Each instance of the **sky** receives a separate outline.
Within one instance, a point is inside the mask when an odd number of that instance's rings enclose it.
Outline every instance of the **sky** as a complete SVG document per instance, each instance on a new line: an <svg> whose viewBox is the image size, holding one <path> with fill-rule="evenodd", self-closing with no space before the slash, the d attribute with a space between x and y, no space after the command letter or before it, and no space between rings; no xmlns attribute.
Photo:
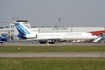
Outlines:
<svg viewBox="0 0 105 70"><path fill-rule="evenodd" d="M29 24L30 22L32 26L60 26L58 25L63 26L69 26L80 27L84 26L89 27L87 26L94 27L92 26L97 27L105 26L105 0L0 0L0 26L9 26L9 25L13 20L14 17L14 20L21 19L28 20ZM61 18L60 20L58 19Z"/></svg>

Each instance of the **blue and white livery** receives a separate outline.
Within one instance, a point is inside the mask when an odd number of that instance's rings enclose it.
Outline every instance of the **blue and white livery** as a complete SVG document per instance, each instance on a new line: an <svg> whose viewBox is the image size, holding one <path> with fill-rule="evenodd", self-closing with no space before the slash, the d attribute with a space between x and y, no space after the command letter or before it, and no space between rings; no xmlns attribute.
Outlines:
<svg viewBox="0 0 105 70"><path fill-rule="evenodd" d="M95 39L98 37L90 33L84 32L73 32L59 33L44 33L32 32L27 28L24 26L22 22L16 22L15 25L16 29L17 27L18 33L19 31L18 37L24 39L28 39L41 40L86 40Z"/></svg>

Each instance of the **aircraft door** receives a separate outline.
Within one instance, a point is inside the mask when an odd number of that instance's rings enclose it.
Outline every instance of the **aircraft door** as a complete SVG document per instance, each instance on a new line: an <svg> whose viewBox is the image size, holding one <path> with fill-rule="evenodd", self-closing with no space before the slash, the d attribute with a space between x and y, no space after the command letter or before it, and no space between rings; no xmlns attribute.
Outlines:
<svg viewBox="0 0 105 70"><path fill-rule="evenodd" d="M37 33L35 37L36 39L37 37Z"/></svg>

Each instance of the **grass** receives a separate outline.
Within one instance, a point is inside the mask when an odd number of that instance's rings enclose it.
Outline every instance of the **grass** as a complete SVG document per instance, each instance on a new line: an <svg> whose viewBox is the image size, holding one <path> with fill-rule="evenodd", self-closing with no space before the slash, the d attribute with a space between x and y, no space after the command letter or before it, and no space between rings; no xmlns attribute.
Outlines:
<svg viewBox="0 0 105 70"><path fill-rule="evenodd" d="M0 70L105 70L105 58L0 58ZM95 45L89 46L91 45L87 46L83 45L84 46L76 45L72 45L74 46L69 45L67 46L0 46L0 52L105 52L105 45ZM20 50L17 49L20 48Z"/></svg>
<svg viewBox="0 0 105 70"><path fill-rule="evenodd" d="M0 52L105 52L105 45L99 45L95 46L97 45L87 46L76 46L78 45L74 46L69 45L67 46L0 46ZM18 49L19 48L21 49Z"/></svg>
<svg viewBox="0 0 105 70"><path fill-rule="evenodd" d="M105 59L103 58L1 58L0 61L0 70L105 70Z"/></svg>

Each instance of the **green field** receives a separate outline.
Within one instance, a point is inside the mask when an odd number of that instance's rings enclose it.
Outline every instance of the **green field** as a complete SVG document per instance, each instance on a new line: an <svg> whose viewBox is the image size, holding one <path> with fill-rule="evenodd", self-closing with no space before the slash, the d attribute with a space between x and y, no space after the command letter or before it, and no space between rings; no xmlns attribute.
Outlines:
<svg viewBox="0 0 105 70"><path fill-rule="evenodd" d="M105 59L103 58L1 58L0 61L0 70L105 70Z"/></svg>
<svg viewBox="0 0 105 70"><path fill-rule="evenodd" d="M105 58L0 58L0 70L105 70ZM8 52L6 53L11 52L105 52L105 45L95 45L89 46L91 45L87 46L83 45L84 46L76 45L67 45L65 46L0 46L0 52ZM19 48L21 49L18 49Z"/></svg>
<svg viewBox="0 0 105 70"><path fill-rule="evenodd" d="M72 45L74 46L71 45L67 45L69 46L0 46L0 52L105 52L105 45L97 45L87 46L83 45L85 46ZM21 49L18 49L19 48Z"/></svg>

